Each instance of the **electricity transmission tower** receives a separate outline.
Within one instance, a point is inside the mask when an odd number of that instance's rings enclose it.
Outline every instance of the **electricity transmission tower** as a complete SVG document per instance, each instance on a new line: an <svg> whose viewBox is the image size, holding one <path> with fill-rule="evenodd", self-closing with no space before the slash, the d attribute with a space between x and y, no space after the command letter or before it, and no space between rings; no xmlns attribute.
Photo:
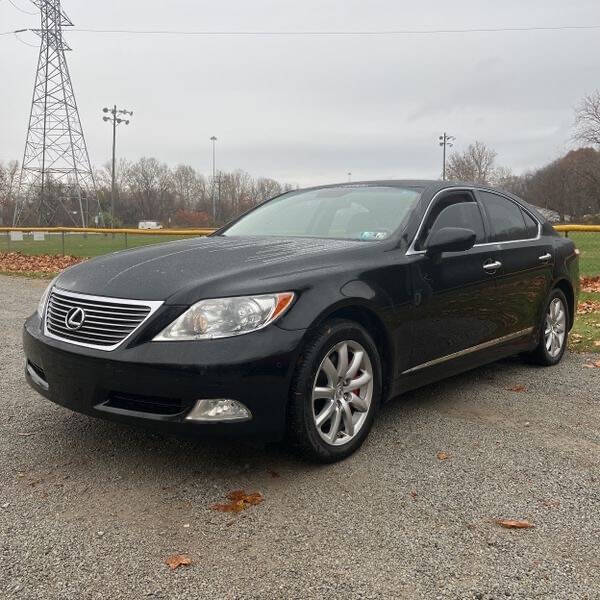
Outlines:
<svg viewBox="0 0 600 600"><path fill-rule="evenodd" d="M51 225L62 221L86 227L91 211L100 213L94 179L65 55L71 48L63 39L63 27L74 26L62 9L60 0L32 0L33 4L39 8L41 16L41 28L32 30L41 37L40 49L24 155L13 219L13 225L25 222L43 225Z"/></svg>

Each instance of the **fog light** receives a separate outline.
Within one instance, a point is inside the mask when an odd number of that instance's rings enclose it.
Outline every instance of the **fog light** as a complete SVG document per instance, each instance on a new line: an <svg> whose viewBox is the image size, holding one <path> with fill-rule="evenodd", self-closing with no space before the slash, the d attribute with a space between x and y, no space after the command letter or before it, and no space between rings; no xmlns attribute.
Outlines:
<svg viewBox="0 0 600 600"><path fill-rule="evenodd" d="M207 422L234 421L240 422L250 420L252 417L250 410L241 403L237 401L229 399L202 399L197 401L194 407L186 417L186 420L203 421Z"/></svg>

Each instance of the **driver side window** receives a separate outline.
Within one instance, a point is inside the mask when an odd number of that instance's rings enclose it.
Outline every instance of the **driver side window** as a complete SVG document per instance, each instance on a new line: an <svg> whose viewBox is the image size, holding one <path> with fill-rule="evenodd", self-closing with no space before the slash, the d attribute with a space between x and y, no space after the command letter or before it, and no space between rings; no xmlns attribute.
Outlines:
<svg viewBox="0 0 600 600"><path fill-rule="evenodd" d="M427 218L422 232L419 238L416 250L424 250L426 241L435 231L445 227L454 227L470 229L476 233L476 244L485 241L485 231L482 216L478 205L470 195L466 194L459 195L452 195L442 198L435 204Z"/></svg>

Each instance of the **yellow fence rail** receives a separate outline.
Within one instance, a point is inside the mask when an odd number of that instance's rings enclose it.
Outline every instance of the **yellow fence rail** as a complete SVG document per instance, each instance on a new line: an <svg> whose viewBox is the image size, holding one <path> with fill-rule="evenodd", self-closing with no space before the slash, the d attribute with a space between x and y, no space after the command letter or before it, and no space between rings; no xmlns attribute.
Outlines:
<svg viewBox="0 0 600 600"><path fill-rule="evenodd" d="M179 235L192 236L196 235L201 236L209 235L215 231L215 228L181 229L160 229L106 228L55 227L0 227L0 233L7 233L12 231L25 233L32 232L65 233L90 233L113 234L148 235L168 235L175 236ZM559 232L596 232L600 233L600 225L560 224L562 225L554 225L554 229Z"/></svg>
<svg viewBox="0 0 600 600"><path fill-rule="evenodd" d="M189 236L198 235L200 236L212 234L216 229L212 228L190 229L145 229L123 228L102 228L60 227L0 227L0 233L7 233L12 231L25 233L34 232L63 233L90 233L113 234L152 235L185 235Z"/></svg>

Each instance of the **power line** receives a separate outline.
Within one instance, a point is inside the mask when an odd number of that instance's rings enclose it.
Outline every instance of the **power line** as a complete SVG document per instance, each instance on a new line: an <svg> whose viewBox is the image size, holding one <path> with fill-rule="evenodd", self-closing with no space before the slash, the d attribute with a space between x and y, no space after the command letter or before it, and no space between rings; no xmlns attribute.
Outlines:
<svg viewBox="0 0 600 600"><path fill-rule="evenodd" d="M139 35L217 36L276 37L300 37L304 36L315 37L349 37L353 36L372 37L423 35L449 35L479 33L514 33L544 31L587 31L600 29L600 25L559 25L555 26L499 27L479 27L460 29L392 29L388 30L356 31L314 31L310 30L302 31L224 31L157 29L95 29L73 28L69 32L80 33L87 33ZM29 29L18 29L16 30L0 32L0 36L35 30Z"/></svg>
<svg viewBox="0 0 600 600"><path fill-rule="evenodd" d="M37 48L40 46L36 44L32 44L28 42L27 42L19 37L19 32L14 32L14 35L17 40L23 44L32 47Z"/></svg>
<svg viewBox="0 0 600 600"><path fill-rule="evenodd" d="M33 12L27 11L23 9L17 5L15 3L13 0L8 0L11 5L16 9L25 14L32 15L34 16L38 14L37 12Z"/></svg>
<svg viewBox="0 0 600 600"><path fill-rule="evenodd" d="M128 29L103 29L75 28L70 31L75 32L109 34L152 35L210 36L385 36L418 35L457 34L482 33L515 32L550 31L589 30L600 30L600 24L594 25L550 26L526 26L443 29L368 30L345 31L341 30L307 30L285 31L266 30L254 31L244 31L222 30L218 31L200 30L150 30Z"/></svg>
<svg viewBox="0 0 600 600"><path fill-rule="evenodd" d="M212 31L206 30L148 30L126 29L107 29L73 28L70 32L101 34L152 35L188 36L245 36L249 37L272 36L282 37L289 36L297 37L306 36L316 37L323 36L355 36L372 37L395 36L428 35L461 34L517 32L569 31L600 30L600 23L590 25L552 26L526 26L441 29L369 30L356 30L352 31L334 30L312 30L280 31L269 30L259 31L245 31L223 30ZM0 36L29 31L29 28L9 31L0 32Z"/></svg>

